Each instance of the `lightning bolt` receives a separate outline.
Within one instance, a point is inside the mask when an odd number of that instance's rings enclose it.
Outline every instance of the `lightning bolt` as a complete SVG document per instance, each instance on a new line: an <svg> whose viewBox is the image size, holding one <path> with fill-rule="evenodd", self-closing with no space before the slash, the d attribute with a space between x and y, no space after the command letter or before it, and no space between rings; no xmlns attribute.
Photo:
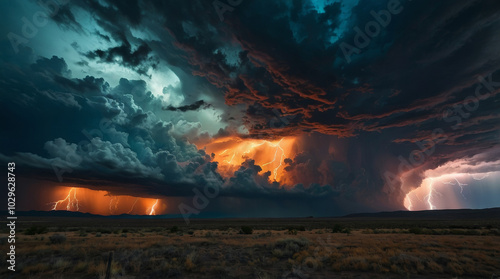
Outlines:
<svg viewBox="0 0 500 279"><path fill-rule="evenodd" d="M231 163L234 158L236 154L236 152L233 152L233 154L230 160L228 161L229 160L224 160L224 162ZM219 156L224 154L229 150L227 149L226 149L220 153L219 152ZM224 157L226 157L225 155Z"/></svg>
<svg viewBox="0 0 500 279"><path fill-rule="evenodd" d="M457 178L454 177L453 179L458 183L456 184L454 183L450 181L451 182L445 182L442 184L454 185L458 185L460 188L460 193L465 200L467 198L463 195L463 191L464 187L462 186L467 186L468 184L463 183L459 182Z"/></svg>
<svg viewBox="0 0 500 279"><path fill-rule="evenodd" d="M277 177L277 173L278 169L282 166L282 163L280 163L284 160L285 156L283 148L280 145L283 139L283 138L276 144L269 143L272 147L276 147L277 148L275 152L273 160L269 162L262 165L262 166L266 166L267 165L275 162L277 156L278 150L281 150L281 159L280 159L278 167L277 166L274 170L274 179L275 181Z"/></svg>
<svg viewBox="0 0 500 279"><path fill-rule="evenodd" d="M153 205L150 209L148 207L149 214L147 215L156 215L156 213L155 209L157 205L158 201L158 199L156 199L155 203Z"/></svg>
<svg viewBox="0 0 500 279"><path fill-rule="evenodd" d="M475 180L482 180L489 176L489 174L487 173L485 174L472 174L471 177Z"/></svg>
<svg viewBox="0 0 500 279"><path fill-rule="evenodd" d="M283 141L283 137L278 144L277 146L281 151L282 152L281 159L280 159L278 167L275 168L274 173L275 171L274 176L275 181L276 179L278 169L282 166L282 162L284 161L285 157L284 151L282 147L280 145L282 139Z"/></svg>
<svg viewBox="0 0 500 279"><path fill-rule="evenodd" d="M79 211L79 202L76 195L76 187L75 189L74 187L69 190L68 194L65 198L65 199L50 203L48 204L53 204L51 211L52 210L57 210L57 206L62 203L67 202L66 210L71 211L72 207L75 211Z"/></svg>
<svg viewBox="0 0 500 279"><path fill-rule="evenodd" d="M435 190L433 184L434 183L433 178L430 178L429 192L428 193L425 197L427 200L428 206L429 204L429 209L432 210L436 209L436 208L432 203L432 196L435 192Z"/></svg>
<svg viewBox="0 0 500 279"><path fill-rule="evenodd" d="M116 212L119 201L119 198L115 197L112 197L109 204L109 212L112 214Z"/></svg>
<svg viewBox="0 0 500 279"><path fill-rule="evenodd" d="M136 198L131 208L127 213L128 214L129 214L133 211L134 207L138 200L138 198Z"/></svg>
<svg viewBox="0 0 500 279"><path fill-rule="evenodd" d="M244 152L243 153L243 154L247 154L251 152L250 151L256 147L262 146L263 144L268 143L267 141L263 141L263 142L259 144L251 143L251 145L249 149L250 150L248 150Z"/></svg>
<svg viewBox="0 0 500 279"><path fill-rule="evenodd" d="M413 207L412 201L409 195L407 195L408 200L409 204L407 208L409 211L412 211L412 207Z"/></svg>
<svg viewBox="0 0 500 279"><path fill-rule="evenodd" d="M234 158L236 154L236 152L234 152L233 155L229 161L226 162L231 163Z"/></svg>

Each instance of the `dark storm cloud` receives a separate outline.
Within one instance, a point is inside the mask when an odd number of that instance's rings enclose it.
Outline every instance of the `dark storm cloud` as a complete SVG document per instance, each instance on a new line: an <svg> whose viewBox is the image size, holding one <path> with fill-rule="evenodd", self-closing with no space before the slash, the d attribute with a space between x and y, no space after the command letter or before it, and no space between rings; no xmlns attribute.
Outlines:
<svg viewBox="0 0 500 279"><path fill-rule="evenodd" d="M73 13L68 5L64 5L66 6L61 6L57 11L52 17L53 20L59 25L63 27L63 28L72 29L77 32L83 32L83 29L81 25L77 22L75 17Z"/></svg>
<svg viewBox="0 0 500 279"><path fill-rule="evenodd" d="M96 59L101 62L110 63L119 63L126 67L130 67L139 73L146 75L149 68L155 69L158 62L152 57L150 57L151 49L146 43L143 43L136 48L137 49L132 49L132 47L128 41L125 41L122 45L103 50L100 49L86 53L85 56L90 59Z"/></svg>
<svg viewBox="0 0 500 279"><path fill-rule="evenodd" d="M102 3L103 2L90 0L88 1L82 1L75 4L80 5L96 14L100 18L107 21L120 20L124 20L128 23L132 25L137 25L141 22L143 12L139 4L141 1L134 0L128 1L106 1L104 6Z"/></svg>
<svg viewBox="0 0 500 279"><path fill-rule="evenodd" d="M428 160L422 169L435 167L445 161L483 151L485 146L496 144L494 128L500 128L499 119L496 114L498 90L492 91L487 102L481 102L479 109L465 119L459 129L449 129L452 125L443 117L443 113L474 94L479 83L478 76L485 77L498 70L499 55L493 51L500 45L496 37L499 26L499 4L494 2L449 1L444 3L400 1L401 13L392 16L391 22L348 64L339 46L343 42L353 44L356 34L354 27L364 28L366 24L374 19L370 13L387 9L386 2L360 1L355 8L345 30L336 30L339 40L331 40L335 27L339 25L340 6L335 3L325 8L325 13L319 14L306 0L291 3L273 2L249 2L243 4L226 16L224 23L214 22L215 15L199 14L203 3L177 9L188 13L174 15L163 6L157 7L172 16L166 18L166 27L173 35L179 48L187 53L194 74L203 76L210 82L225 91L226 104L248 104L245 121L254 137L276 137L314 131L339 137L381 138L379 148L369 144L370 140L358 147L365 152L373 147L382 151L392 149L406 157L416 146L391 144L403 135L409 138L417 138L420 132L429 134L436 128L445 129L448 139L436 152L436 157ZM364 168L372 175L372 191L378 192L384 183L378 173L385 170L374 167L376 161ZM276 116L275 111L284 116L291 116L286 125L274 125L268 120ZM236 52L233 64L229 63L228 48ZM382 158L387 156L374 152L373 157ZM313 164L306 169L315 169L319 164ZM380 136L371 134L379 131ZM493 80L499 80L494 73Z"/></svg>
<svg viewBox="0 0 500 279"><path fill-rule="evenodd" d="M90 178L100 181L107 181L113 185L148 179L152 181L143 187L157 190L130 187L121 192L137 195L143 191L159 194L170 195L188 194L189 187L202 187L211 183L222 183L220 176L216 173L214 167L203 174L196 174L197 170L211 164L209 156L197 150L195 146L173 136L174 124L160 120L134 103L134 97L147 102L147 92L138 93L141 83L123 79L112 91L103 79L89 76L82 80L63 75L67 68L64 59L54 57L50 59L40 58L32 65L17 65L17 71L8 73L4 71L2 82L7 83L11 92L24 92L9 99L3 98L4 104L10 104L3 110L6 114L25 111L36 104L44 108L41 110L35 109L28 115L15 113L17 126L6 129L12 136L20 138L19 142L2 140L6 148L2 153L2 160L15 160L21 166L25 166L25 172L50 181L58 181L54 168L65 172L63 177L66 182L78 181L83 184L93 184ZM37 134L37 139L27 139L22 137L26 128ZM123 88L133 83L135 95L123 94ZM32 77L30 84L22 84L14 82L27 75ZM23 150L23 145L32 147L24 152L12 152ZM37 125L37 119L41 123L50 123L50 125ZM23 141L31 141L31 145L26 145ZM160 104L156 104L157 110L161 110ZM38 70L42 64L45 71Z"/></svg>
<svg viewBox="0 0 500 279"><path fill-rule="evenodd" d="M175 111L179 111L183 112L190 111L196 111L202 109L206 109L210 107L211 107L211 105L202 100L200 100L192 104L176 107L169 105L168 107L164 108L164 110Z"/></svg>
<svg viewBox="0 0 500 279"><path fill-rule="evenodd" d="M489 70L494 70L486 60L482 62L472 55L462 55L480 48L474 41L488 42L494 25L497 25L495 3L474 4L464 1L448 2L450 8L431 14L431 9L423 9L434 3L420 3L401 2L407 15L394 15L391 23L376 40L372 40L367 50L359 55L364 58L348 65L339 48L340 41L349 41L354 37L353 26L363 26L371 19L370 10L378 11L385 8L384 3L375 4L364 0L354 10L357 20L349 23L342 40L328 44L340 12L338 3L327 6L323 14L317 13L307 2L297 1L291 7L273 2L265 4L252 2L241 6L223 24L215 23L210 14L193 18L202 10L203 4L186 5L177 10L190 10L189 14L174 14L163 6L157 7L167 12L166 27L174 36L179 47L186 51L193 67L193 73L204 76L210 82L226 91L226 102L230 104L245 103L249 105L248 121L253 132L259 131L263 128L271 129L267 116L272 115L271 109L278 109L282 114L298 116L285 129L293 127L306 131L313 131L340 136L351 136L363 131L374 131L420 124L427 122L434 122L454 94L463 94L462 89L479 74L487 74ZM224 47L230 47L238 52L238 68L234 68L227 60L228 56L220 50ZM422 32L411 32L415 22L421 22L426 19ZM260 105L261 120L252 113L252 106ZM444 35L436 30L435 26L450 31ZM301 41L297 38L305 29L308 33ZM218 31L208 28L212 24L218 27ZM377 57L372 54L371 49L379 51ZM296 23L299 27L292 28L290 22ZM185 28L186 21L190 24L190 29ZM261 17L261 13L267 13L268 17ZM286 15L279 18L275 14Z"/></svg>
<svg viewBox="0 0 500 279"><path fill-rule="evenodd" d="M33 71L41 73L46 72L53 75L68 75L71 73L70 72L67 65L63 59L56 56L53 56L51 59L43 58L38 59L35 64L32 64L31 67Z"/></svg>

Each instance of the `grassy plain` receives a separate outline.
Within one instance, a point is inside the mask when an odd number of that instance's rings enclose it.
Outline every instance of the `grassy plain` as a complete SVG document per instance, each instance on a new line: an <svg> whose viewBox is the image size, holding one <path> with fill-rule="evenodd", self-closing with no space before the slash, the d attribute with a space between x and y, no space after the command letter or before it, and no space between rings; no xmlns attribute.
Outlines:
<svg viewBox="0 0 500 279"><path fill-rule="evenodd" d="M361 217L355 218L246 219L192 220L189 226L181 219L59 218L52 217L24 217L18 229L16 247L16 278L105 278L108 255L113 251L113 259L111 269L112 278L500 278L500 220L495 219L473 220L414 220ZM0 272L0 277L5 278L13 273L4 268ZM5 238L6 232L2 230L2 247L6 247Z"/></svg>

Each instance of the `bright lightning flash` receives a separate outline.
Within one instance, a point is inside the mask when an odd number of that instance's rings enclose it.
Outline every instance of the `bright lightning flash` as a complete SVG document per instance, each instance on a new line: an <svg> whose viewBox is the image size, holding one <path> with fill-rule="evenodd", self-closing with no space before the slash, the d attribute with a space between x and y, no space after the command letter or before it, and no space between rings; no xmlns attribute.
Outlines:
<svg viewBox="0 0 500 279"><path fill-rule="evenodd" d="M156 215L156 211L155 210L159 200L157 198L155 202L151 207L150 209L149 207L147 211L149 211L148 215Z"/></svg>
<svg viewBox="0 0 500 279"><path fill-rule="evenodd" d="M415 189L407 193L404 202L406 208L411 211L415 209L415 202L412 197L418 197L417 192L427 191L423 201L427 206L427 210L433 210L439 208L435 201L436 196L443 196L440 192L436 190L436 182L444 179L449 180L441 183L447 185L458 186L460 189L460 194L465 201L466 198L464 192L464 186L467 186L468 184L460 182L458 178L465 176L469 176L475 180L481 180L489 176L488 172L487 174L482 173L476 174L466 173L457 173L453 174L445 174L438 177L429 177L424 180L421 187Z"/></svg>
<svg viewBox="0 0 500 279"><path fill-rule="evenodd" d="M270 143L271 146L276 147L276 151L275 151L273 160L269 162L262 165L263 167L273 163L276 161L276 156L277 158L278 151L281 151L281 156L279 161L279 165L274 169L274 179L275 181L277 176L278 170L282 165L282 161L287 157L285 157L285 153L283 149L280 145L283 140L283 138L276 144L272 144Z"/></svg>
<svg viewBox="0 0 500 279"><path fill-rule="evenodd" d="M434 179L432 178L430 178L429 191L428 193L425 197L428 204L430 210L434 210L436 208L432 203L432 199L434 194L437 193L435 189L434 188Z"/></svg>
<svg viewBox="0 0 500 279"><path fill-rule="evenodd" d="M76 195L77 189L73 187L69 190L68 195L64 198L66 199L59 200L55 202L50 203L48 203L53 205L51 210L56 210L59 205L64 203L67 202L66 209L68 211L79 211L79 202Z"/></svg>

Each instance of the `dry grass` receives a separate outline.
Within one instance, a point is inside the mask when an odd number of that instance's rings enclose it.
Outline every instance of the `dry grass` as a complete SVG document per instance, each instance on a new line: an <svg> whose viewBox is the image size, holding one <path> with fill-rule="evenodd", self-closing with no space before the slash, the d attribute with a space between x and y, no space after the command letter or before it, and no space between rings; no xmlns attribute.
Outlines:
<svg viewBox="0 0 500 279"><path fill-rule="evenodd" d="M17 245L18 271L26 277L53 278L57 276L64 278L104 278L108 251L114 251L112 270L113 278L141 277L214 278L278 278L288 271L292 274L307 274L314 278L329 278L340 275L347 277L361 274L369 278L400 278L409 274L425 277L491 278L500 274L500 237L492 235L420 235L396 233L370 233L365 230L354 230L350 234L329 232L325 230L297 231L297 235L289 235L287 230L254 230L253 235L239 234L236 228L224 231L212 230L196 230L191 233L140 230L127 233L127 238L120 233L105 233L98 237L95 233L83 234L79 232L58 232L68 239L63 243L52 243L49 239L34 235L23 236L21 244ZM1 271L0 276L7 275L6 271Z"/></svg>

